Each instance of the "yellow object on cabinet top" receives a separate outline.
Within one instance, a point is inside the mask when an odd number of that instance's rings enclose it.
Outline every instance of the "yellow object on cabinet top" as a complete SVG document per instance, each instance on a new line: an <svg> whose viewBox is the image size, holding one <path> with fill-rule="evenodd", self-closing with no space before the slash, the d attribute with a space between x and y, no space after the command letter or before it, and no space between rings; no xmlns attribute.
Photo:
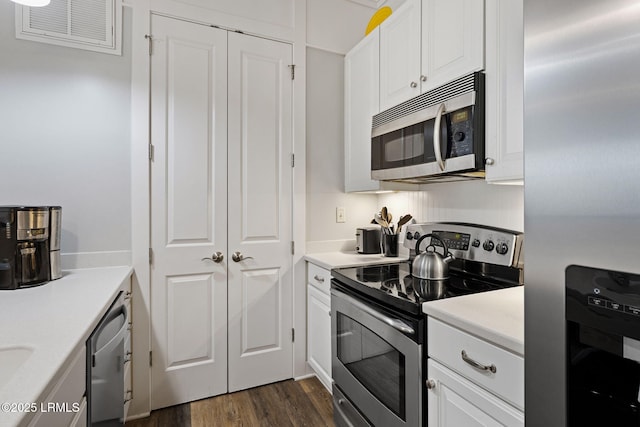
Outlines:
<svg viewBox="0 0 640 427"><path fill-rule="evenodd" d="M392 9L388 6L384 6L376 11L370 20L365 31L365 35L367 35L383 22L387 18L392 14Z"/></svg>

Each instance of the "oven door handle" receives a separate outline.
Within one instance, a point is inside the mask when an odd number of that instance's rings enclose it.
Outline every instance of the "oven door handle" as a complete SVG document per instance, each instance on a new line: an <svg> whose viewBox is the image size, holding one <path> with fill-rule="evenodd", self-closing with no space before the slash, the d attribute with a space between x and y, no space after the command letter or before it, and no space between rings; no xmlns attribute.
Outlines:
<svg viewBox="0 0 640 427"><path fill-rule="evenodd" d="M445 164L441 152L441 124L442 116L445 110L445 104L441 103L438 108L434 122L433 139L434 153L438 164L441 171L445 171Z"/></svg>
<svg viewBox="0 0 640 427"><path fill-rule="evenodd" d="M385 315L365 304L350 296L340 292L339 297L345 300L360 310L368 314L401 332L411 335L415 335L415 330L404 322L398 319L392 318ZM339 292L331 291L337 294Z"/></svg>

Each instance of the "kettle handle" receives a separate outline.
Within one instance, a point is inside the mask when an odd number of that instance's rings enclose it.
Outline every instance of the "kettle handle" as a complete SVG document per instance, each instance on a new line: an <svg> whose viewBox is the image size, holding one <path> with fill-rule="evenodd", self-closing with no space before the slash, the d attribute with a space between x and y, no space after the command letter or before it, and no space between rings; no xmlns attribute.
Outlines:
<svg viewBox="0 0 640 427"><path fill-rule="evenodd" d="M416 242L415 251L417 256L420 252L419 246L422 241L428 237L430 237L439 241L442 245L444 249L444 253L443 254L445 257L449 255L450 255L450 253L445 242L438 236L435 234L430 233L420 237ZM434 253L435 251L435 245L434 247ZM428 246L432 246L434 245L430 245ZM426 252L426 247L425 250Z"/></svg>

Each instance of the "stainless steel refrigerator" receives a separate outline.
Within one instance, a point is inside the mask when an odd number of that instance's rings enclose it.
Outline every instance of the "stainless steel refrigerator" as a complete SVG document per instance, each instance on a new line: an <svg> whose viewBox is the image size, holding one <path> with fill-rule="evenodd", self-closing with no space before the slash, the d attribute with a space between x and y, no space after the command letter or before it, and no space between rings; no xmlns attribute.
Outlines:
<svg viewBox="0 0 640 427"><path fill-rule="evenodd" d="M525 52L524 142L525 152L525 360L526 422L529 427L550 427L567 425L565 288L565 270L571 264L640 274L640 1L620 0L524 0ZM598 411L599 408L585 406L584 411Z"/></svg>

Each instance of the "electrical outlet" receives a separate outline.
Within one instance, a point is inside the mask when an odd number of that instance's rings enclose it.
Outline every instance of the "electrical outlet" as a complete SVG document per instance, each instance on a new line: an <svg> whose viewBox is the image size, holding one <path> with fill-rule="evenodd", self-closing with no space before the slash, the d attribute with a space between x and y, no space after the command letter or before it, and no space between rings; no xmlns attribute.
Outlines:
<svg viewBox="0 0 640 427"><path fill-rule="evenodd" d="M336 222L338 223L342 223L346 222L346 217L345 208L343 207L337 207L336 210Z"/></svg>

